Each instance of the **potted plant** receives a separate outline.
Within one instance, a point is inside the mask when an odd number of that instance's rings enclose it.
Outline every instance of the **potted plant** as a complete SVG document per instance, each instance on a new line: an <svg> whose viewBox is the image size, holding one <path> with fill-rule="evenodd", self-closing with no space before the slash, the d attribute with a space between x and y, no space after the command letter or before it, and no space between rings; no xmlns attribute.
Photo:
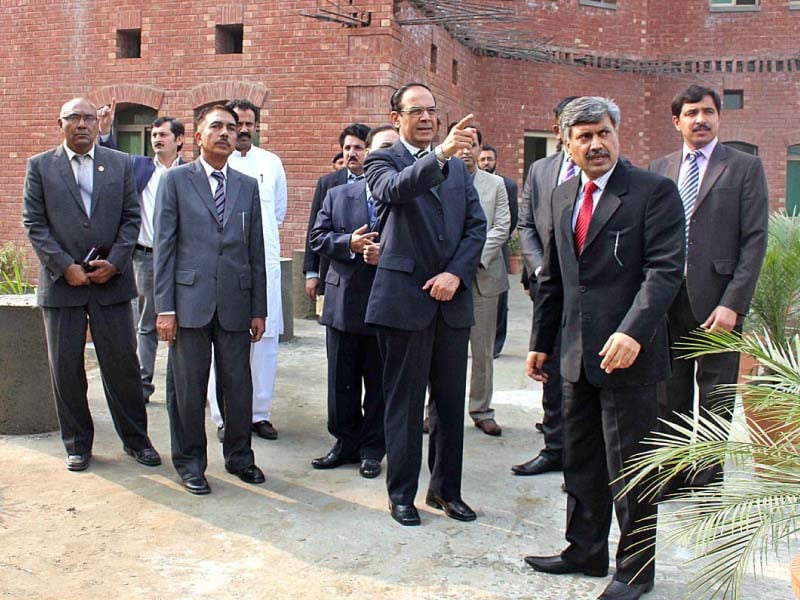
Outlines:
<svg viewBox="0 0 800 600"><path fill-rule="evenodd" d="M517 232L515 231L508 240L509 252L509 274L520 274L522 271L522 261L519 237Z"/></svg>

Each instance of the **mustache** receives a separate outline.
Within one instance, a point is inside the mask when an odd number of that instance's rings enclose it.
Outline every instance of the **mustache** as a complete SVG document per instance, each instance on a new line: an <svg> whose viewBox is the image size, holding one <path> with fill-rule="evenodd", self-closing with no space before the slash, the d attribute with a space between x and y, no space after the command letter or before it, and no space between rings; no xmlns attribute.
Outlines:
<svg viewBox="0 0 800 600"><path fill-rule="evenodd" d="M237 134L237 139L247 138L251 138L252 136L247 132L241 132Z"/></svg>
<svg viewBox="0 0 800 600"><path fill-rule="evenodd" d="M698 131L704 130L705 131L710 131L710 127L704 124L700 124L695 126L692 130L693 132Z"/></svg>
<svg viewBox="0 0 800 600"><path fill-rule="evenodd" d="M603 149L595 149L589 151L586 156L587 159L592 159L596 157L603 157L610 158L610 154L607 150Z"/></svg>

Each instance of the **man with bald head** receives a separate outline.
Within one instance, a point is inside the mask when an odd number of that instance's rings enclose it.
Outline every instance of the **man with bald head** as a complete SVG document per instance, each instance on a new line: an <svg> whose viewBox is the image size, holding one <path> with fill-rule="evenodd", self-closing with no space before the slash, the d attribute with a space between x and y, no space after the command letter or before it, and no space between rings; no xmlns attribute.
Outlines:
<svg viewBox="0 0 800 600"><path fill-rule="evenodd" d="M57 147L29 159L24 187L23 222L32 245L40 261L37 295L44 316L51 376L68 470L77 471L88 469L92 452L94 429L88 405L84 357L87 321L98 358L106 397L114 426L123 443L123 450L144 466L157 466L162 462L147 436L147 420L136 352L136 345L130 300L137 296L131 259L140 229L140 210L131 164L126 154L94 145L98 131L97 108L85 98L74 98L63 105L57 122L65 141Z"/></svg>

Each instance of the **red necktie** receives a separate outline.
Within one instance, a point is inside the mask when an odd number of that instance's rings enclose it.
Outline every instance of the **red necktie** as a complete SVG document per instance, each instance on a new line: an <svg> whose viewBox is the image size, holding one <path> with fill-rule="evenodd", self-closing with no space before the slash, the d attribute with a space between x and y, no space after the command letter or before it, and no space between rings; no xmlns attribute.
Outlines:
<svg viewBox="0 0 800 600"><path fill-rule="evenodd" d="M592 216L593 208L593 193L599 188L593 181L589 181L584 188L582 204L577 217L575 226L574 235L575 244L579 254L582 252Z"/></svg>

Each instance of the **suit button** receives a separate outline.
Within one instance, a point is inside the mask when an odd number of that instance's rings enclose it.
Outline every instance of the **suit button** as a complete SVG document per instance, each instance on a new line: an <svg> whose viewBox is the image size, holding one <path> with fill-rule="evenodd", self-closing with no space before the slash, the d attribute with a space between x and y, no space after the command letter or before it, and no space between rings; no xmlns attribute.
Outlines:
<svg viewBox="0 0 800 600"><path fill-rule="evenodd" d="M438 239L440 241L444 241L445 239L445 237L441 234L439 234Z"/></svg>
<svg viewBox="0 0 800 600"><path fill-rule="evenodd" d="M220 226L219 225L217 229L218 233L222 233L223 232L223 228L224 227Z"/></svg>
<svg viewBox="0 0 800 600"><path fill-rule="evenodd" d="M89 222L83 222L82 224L83 228L88 229L90 226Z"/></svg>
<svg viewBox="0 0 800 600"><path fill-rule="evenodd" d="M587 290L586 286L581 285L579 288L580 293L585 293Z"/></svg>
<svg viewBox="0 0 800 600"><path fill-rule="evenodd" d="M223 249L220 248L218 252L218 255L222 256L223 254Z"/></svg>

